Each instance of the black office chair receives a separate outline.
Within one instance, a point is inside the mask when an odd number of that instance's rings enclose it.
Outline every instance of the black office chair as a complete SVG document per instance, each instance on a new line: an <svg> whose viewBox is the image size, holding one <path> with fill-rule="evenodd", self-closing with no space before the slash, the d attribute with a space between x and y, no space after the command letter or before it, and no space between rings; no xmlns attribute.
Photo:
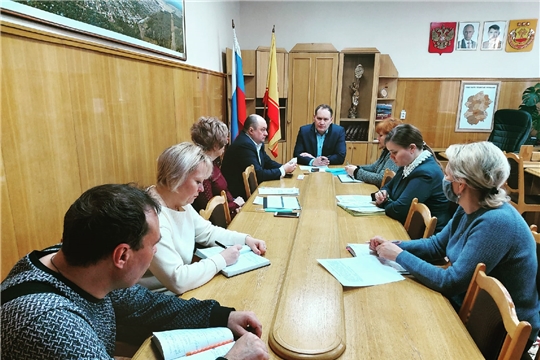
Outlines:
<svg viewBox="0 0 540 360"><path fill-rule="evenodd" d="M532 119L530 114L522 110L510 109L498 109L494 115L494 128L487 140L493 143L502 150L508 152L519 152L520 148L528 140L532 125Z"/></svg>

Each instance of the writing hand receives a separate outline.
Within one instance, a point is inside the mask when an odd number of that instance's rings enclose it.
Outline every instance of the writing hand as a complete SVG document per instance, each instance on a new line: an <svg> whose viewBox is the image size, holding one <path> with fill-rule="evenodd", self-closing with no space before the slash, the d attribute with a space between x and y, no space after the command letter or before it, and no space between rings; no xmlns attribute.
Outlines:
<svg viewBox="0 0 540 360"><path fill-rule="evenodd" d="M240 250L242 247L242 245L233 245L228 247L223 251L219 253L224 257L227 266L231 265L237 262L240 255Z"/></svg>
<svg viewBox="0 0 540 360"><path fill-rule="evenodd" d="M377 205L379 205L383 203L388 200L388 195L386 190L382 190L375 193L375 200Z"/></svg>
<svg viewBox="0 0 540 360"><path fill-rule="evenodd" d="M235 344L225 356L226 359L231 360L265 360L269 359L269 355L266 346L262 340L256 336L250 333L247 333L241 337L237 340Z"/></svg>
<svg viewBox="0 0 540 360"><path fill-rule="evenodd" d="M353 177L354 175L354 171L356 170L357 166L353 165L347 165L345 168L346 171L349 176Z"/></svg>
<svg viewBox="0 0 540 360"><path fill-rule="evenodd" d="M378 246L386 241L383 237L379 236L375 236L369 240L369 247L371 251L376 251L376 250Z"/></svg>
<svg viewBox="0 0 540 360"><path fill-rule="evenodd" d="M378 245L376 249L376 250L379 256L389 260L395 261L397 257L403 250L398 246L392 242L390 241L385 241Z"/></svg>

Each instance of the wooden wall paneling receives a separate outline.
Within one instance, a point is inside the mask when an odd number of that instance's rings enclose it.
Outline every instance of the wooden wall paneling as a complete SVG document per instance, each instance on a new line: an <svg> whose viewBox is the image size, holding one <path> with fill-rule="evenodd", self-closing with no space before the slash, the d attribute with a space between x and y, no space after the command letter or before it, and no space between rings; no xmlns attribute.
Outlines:
<svg viewBox="0 0 540 360"><path fill-rule="evenodd" d="M529 87L533 86L540 81L540 79L532 80L527 81L521 80L506 80L502 82L499 94L498 109L518 109L520 104L522 103L522 95L525 89Z"/></svg>
<svg viewBox="0 0 540 360"><path fill-rule="evenodd" d="M426 142L431 146L437 148L443 148L456 143L466 143L487 140L489 133L485 132L455 132L455 128L461 84L461 79L399 79L398 84L398 91L396 103L396 115L403 109L407 112L406 122L417 126L421 131ZM538 79L523 80L517 79L501 80L501 85L497 110L506 108L517 109L521 103L521 97L524 89L537 83Z"/></svg>
<svg viewBox="0 0 540 360"><path fill-rule="evenodd" d="M64 47L57 45L44 46L36 41L23 39L3 34L1 43L2 73L2 152L4 161L6 182L13 216L13 225L19 257L35 249L40 249L60 241L63 217L67 208L81 192L72 109L69 104L69 77ZM18 259L6 259L2 261L12 265Z"/></svg>
<svg viewBox="0 0 540 360"><path fill-rule="evenodd" d="M5 173L3 158L0 158L0 166L1 196L0 200L1 204L1 230L0 241L1 245L0 250L2 258L0 272L0 278L2 281L11 269L13 265L22 255L19 255L16 239L11 204L9 198L9 193Z"/></svg>

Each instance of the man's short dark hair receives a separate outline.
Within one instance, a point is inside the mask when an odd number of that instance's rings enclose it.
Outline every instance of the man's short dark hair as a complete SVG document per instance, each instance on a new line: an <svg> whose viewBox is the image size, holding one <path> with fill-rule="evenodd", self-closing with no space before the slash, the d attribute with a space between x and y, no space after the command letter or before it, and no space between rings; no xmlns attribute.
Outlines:
<svg viewBox="0 0 540 360"><path fill-rule="evenodd" d="M332 108L328 105L324 104L321 104L317 106L314 112L315 117L317 113L320 109L327 110L330 112L330 117L333 117L333 112Z"/></svg>
<svg viewBox="0 0 540 360"><path fill-rule="evenodd" d="M159 213L161 205L145 191L137 188L134 184L106 184L91 188L82 194L71 206L66 213L64 219L64 227L62 243L62 250L68 263L73 266L88 266L96 263L110 254L120 244L125 243L135 250L139 250L142 246L142 239L148 232L149 228L146 218L146 212L153 211Z"/></svg>
<svg viewBox="0 0 540 360"><path fill-rule="evenodd" d="M488 32L490 29L493 29L497 31L500 31L500 27L498 25L494 24L492 25L488 28Z"/></svg>
<svg viewBox="0 0 540 360"><path fill-rule="evenodd" d="M259 117L255 114L250 114L246 119L244 123L243 131L246 132L248 132L250 128L258 129L258 121Z"/></svg>

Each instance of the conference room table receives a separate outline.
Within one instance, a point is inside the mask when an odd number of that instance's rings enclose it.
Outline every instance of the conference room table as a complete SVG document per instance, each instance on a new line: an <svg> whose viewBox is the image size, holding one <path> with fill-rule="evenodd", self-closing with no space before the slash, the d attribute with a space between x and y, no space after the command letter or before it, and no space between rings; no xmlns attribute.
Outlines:
<svg viewBox="0 0 540 360"><path fill-rule="evenodd" d="M258 185L272 187L296 187L300 190L299 201L302 207L300 218L280 218L252 203L258 192L254 193L228 228L245 233L266 241L268 250L266 255L272 265L230 278L218 274L209 283L183 294L181 298L215 299L223 305L254 312L263 325L262 340L267 344L271 359L483 359L482 355L447 299L440 294L424 286L410 276L402 281L376 286L353 288L343 287L325 268L318 264L317 259L351 257L346 248L347 243L364 243L377 234L389 239L409 240L408 235L401 224L385 215L353 216L336 206L336 195L369 194L377 190L375 186L362 183L342 183L330 173L306 173L302 180L297 177L305 172L297 168L293 178L266 182ZM132 359L161 359L149 337Z"/></svg>

